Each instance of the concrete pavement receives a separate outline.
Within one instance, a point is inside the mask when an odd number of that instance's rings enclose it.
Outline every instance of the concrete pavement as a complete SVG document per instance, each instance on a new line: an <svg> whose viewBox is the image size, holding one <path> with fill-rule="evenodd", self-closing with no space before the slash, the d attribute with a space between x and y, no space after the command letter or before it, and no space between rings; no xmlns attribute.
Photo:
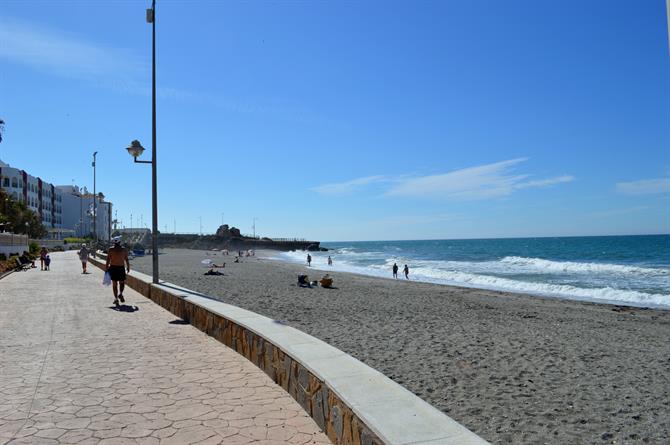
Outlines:
<svg viewBox="0 0 670 445"><path fill-rule="evenodd" d="M102 286L102 272L89 265L89 275L83 275L75 252L53 253L51 271L32 270L12 274L0 281L0 444L255 444L272 445L285 443L326 445L331 443L313 421L294 400L259 369L235 352L169 313L129 288L124 293L127 302L120 311L113 308L111 288Z"/></svg>

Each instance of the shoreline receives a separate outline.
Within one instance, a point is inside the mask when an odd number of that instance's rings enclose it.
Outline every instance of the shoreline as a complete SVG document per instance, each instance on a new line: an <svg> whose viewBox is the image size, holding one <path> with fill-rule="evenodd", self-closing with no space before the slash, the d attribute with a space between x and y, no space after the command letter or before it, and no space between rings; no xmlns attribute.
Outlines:
<svg viewBox="0 0 670 445"><path fill-rule="evenodd" d="M533 291L511 290L495 286L469 285L465 283L451 283L416 274L411 275L419 279L412 278L405 280L400 270L398 281L407 281L455 288L464 290L487 291L529 297L576 302L642 309L648 309L666 311L670 311L670 305L666 305L650 303L644 304L640 302L583 297L576 295L563 295L565 294ZM333 267L314 263L308 270L317 270L330 273L338 273L355 275L363 277L395 281L397 280L384 274L376 274L353 270L339 269L337 265ZM292 265L308 267L303 263L280 257L286 251L270 250L259 250L256 254L268 260L284 262ZM305 255L313 252L304 252ZM356 269L356 266L349 266Z"/></svg>
<svg viewBox="0 0 670 445"><path fill-rule="evenodd" d="M234 256L222 257L219 252L167 249L160 257L162 279L281 321L325 341L373 367L492 443L605 443L603 438L629 443L658 443L670 434L670 377L667 373L669 351L670 311L568 300L374 277L332 271L335 289L297 287L297 274L306 272L313 281L323 273L304 266L257 256L242 259L242 263L232 263ZM224 276L202 276L207 269L199 262L206 258L225 263ZM130 267L150 273L151 257L133 259Z"/></svg>

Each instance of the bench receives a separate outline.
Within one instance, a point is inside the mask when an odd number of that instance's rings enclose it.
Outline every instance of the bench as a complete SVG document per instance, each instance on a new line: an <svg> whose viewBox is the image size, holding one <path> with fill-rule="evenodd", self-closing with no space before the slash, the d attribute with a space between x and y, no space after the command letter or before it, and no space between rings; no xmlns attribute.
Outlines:
<svg viewBox="0 0 670 445"><path fill-rule="evenodd" d="M32 261L28 261L22 262L19 256L16 259L17 266L16 269L18 271L26 271L32 267Z"/></svg>

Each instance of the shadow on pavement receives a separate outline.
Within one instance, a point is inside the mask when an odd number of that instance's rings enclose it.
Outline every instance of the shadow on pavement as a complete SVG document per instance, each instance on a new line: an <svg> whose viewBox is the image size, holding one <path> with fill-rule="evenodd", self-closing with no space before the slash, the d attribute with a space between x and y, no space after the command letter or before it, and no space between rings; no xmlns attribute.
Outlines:
<svg viewBox="0 0 670 445"><path fill-rule="evenodd" d="M138 306L134 306L123 304L117 307L113 306L109 307L109 308L118 312L135 312L139 310Z"/></svg>
<svg viewBox="0 0 670 445"><path fill-rule="evenodd" d="M190 323L184 320L178 319L176 319L171 321L170 320L169 324L178 325L186 325L190 324Z"/></svg>

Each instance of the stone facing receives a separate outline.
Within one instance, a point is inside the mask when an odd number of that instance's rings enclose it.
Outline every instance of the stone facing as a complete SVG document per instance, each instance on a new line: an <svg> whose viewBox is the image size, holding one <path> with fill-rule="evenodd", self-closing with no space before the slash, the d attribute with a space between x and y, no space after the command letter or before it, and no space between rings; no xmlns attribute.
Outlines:
<svg viewBox="0 0 670 445"><path fill-rule="evenodd" d="M368 425L354 412L354 408L345 403L327 384L312 373L306 365L296 360L275 344L251 330L178 295L180 288L166 284L152 285L149 276L135 272L127 277L126 284L154 302L242 355L262 370L275 382L291 395L312 418L335 445L382 445L396 442L382 440L373 430L374 425ZM457 425L458 436L452 437L442 437L431 443L450 444L464 443L481 444L488 443L445 416L448 420ZM105 265L93 260L93 264L101 268ZM193 292L185 289L182 292ZM397 443L410 443L405 441Z"/></svg>

